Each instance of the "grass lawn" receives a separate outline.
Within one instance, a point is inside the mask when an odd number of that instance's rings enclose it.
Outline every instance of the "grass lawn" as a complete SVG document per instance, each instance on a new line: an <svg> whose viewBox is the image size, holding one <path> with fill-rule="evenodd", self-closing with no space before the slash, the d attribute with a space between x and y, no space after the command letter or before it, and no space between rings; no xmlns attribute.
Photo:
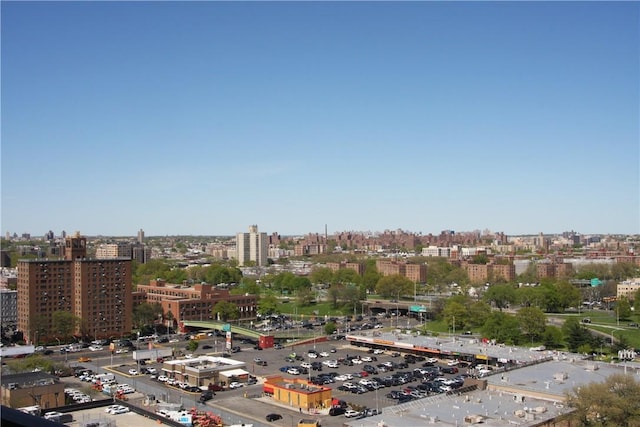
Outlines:
<svg viewBox="0 0 640 427"><path fill-rule="evenodd" d="M324 317L325 315L330 316L342 316L350 314L353 314L353 308L349 307L345 307L336 309L333 308L332 303L326 302L317 303L306 306L301 306L291 299L289 302L283 302L279 307L281 313L289 315L295 318L303 314L305 317L318 316Z"/></svg>

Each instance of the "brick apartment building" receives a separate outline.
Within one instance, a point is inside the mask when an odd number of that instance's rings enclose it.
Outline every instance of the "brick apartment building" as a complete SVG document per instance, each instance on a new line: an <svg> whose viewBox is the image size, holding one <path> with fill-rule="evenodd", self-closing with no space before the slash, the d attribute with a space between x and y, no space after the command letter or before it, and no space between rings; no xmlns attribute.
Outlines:
<svg viewBox="0 0 640 427"><path fill-rule="evenodd" d="M404 262L400 262L378 259L376 262L376 267L379 273L384 276L395 275L400 275L406 277L410 280L417 283L425 283L427 279L427 266L424 264L408 264Z"/></svg>
<svg viewBox="0 0 640 427"><path fill-rule="evenodd" d="M338 271L342 269L350 269L355 271L358 275L362 276L364 273L364 267L365 267L363 263L358 263L343 262L339 263L326 263L326 267L330 269L334 272Z"/></svg>
<svg viewBox="0 0 640 427"><path fill-rule="evenodd" d="M133 297L138 301L145 301L149 303L160 303L165 317L170 311L175 325L179 325L182 320L213 320L212 309L218 301L228 301L237 305L240 312L239 320L254 320L257 316L257 296L244 294L239 295L231 294L227 289L219 289L210 284L202 283L191 286L187 285L169 284L163 279L150 280L149 285L138 285Z"/></svg>
<svg viewBox="0 0 640 427"><path fill-rule="evenodd" d="M494 280L502 280L508 282L515 280L516 276L515 264L481 264L463 263L463 267L467 273L468 276L471 283L480 283L485 282L491 279Z"/></svg>
<svg viewBox="0 0 640 427"><path fill-rule="evenodd" d="M64 252L64 259L56 260L43 259L23 260L18 261L17 299L18 327L24 334L25 340L33 342L49 342L61 337L53 328L53 314L57 311L66 311L72 313L81 320L73 334L98 338L119 337L131 332L132 324L132 297L131 260L127 258L103 259L86 259L86 238L77 234L65 239Z"/></svg>

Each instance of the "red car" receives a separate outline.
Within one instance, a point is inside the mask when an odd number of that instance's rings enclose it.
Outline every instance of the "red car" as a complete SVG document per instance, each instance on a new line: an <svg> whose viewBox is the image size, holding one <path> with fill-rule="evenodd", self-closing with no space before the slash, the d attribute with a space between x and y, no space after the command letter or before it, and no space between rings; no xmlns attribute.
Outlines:
<svg viewBox="0 0 640 427"><path fill-rule="evenodd" d="M214 384L209 384L208 386L208 390L213 391L223 391L225 390L222 386Z"/></svg>

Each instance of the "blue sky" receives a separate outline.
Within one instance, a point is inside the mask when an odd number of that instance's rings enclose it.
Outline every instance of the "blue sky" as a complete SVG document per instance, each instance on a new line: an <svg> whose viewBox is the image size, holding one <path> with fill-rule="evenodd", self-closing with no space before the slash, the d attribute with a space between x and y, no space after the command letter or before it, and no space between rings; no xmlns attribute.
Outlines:
<svg viewBox="0 0 640 427"><path fill-rule="evenodd" d="M148 235L231 235L257 223L261 231L286 235L325 231L397 229L426 233L487 229L513 234L553 233L572 230L584 233L640 233L639 124L639 2L325 2L2 2L2 233L81 232L86 235L133 235L142 227Z"/></svg>

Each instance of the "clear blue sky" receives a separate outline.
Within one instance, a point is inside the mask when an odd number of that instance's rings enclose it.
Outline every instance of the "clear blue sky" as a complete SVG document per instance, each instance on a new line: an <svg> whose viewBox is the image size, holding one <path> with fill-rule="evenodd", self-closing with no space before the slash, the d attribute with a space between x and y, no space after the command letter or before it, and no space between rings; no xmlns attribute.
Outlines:
<svg viewBox="0 0 640 427"><path fill-rule="evenodd" d="M261 231L294 234L329 231L401 229L426 233L488 229L509 234L552 233L573 230L584 233L640 233L639 128L639 2L403 2L189 2L2 2L2 233L81 232L86 235L133 235L142 227L148 235L184 234L231 235L257 223Z"/></svg>

